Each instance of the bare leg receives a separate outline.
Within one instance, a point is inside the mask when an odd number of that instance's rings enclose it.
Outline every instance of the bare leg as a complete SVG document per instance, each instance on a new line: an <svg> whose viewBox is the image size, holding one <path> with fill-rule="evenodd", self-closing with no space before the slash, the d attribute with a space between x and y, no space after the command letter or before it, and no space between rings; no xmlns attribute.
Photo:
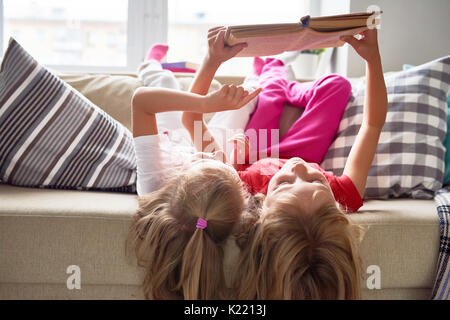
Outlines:
<svg viewBox="0 0 450 320"><path fill-rule="evenodd" d="M301 108L299 108L288 103L285 103L284 105L282 114L280 120L280 138L282 138L289 130L296 121L300 118L303 113L305 109Z"/></svg>

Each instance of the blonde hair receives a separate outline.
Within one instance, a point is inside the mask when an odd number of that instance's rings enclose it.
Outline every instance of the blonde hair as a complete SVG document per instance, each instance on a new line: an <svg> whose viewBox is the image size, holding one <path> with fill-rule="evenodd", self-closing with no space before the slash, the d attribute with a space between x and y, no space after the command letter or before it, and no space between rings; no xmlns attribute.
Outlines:
<svg viewBox="0 0 450 320"><path fill-rule="evenodd" d="M237 299L360 299L360 261L358 246L362 236L362 228L351 223L341 209L333 203L326 204L316 212L302 212L298 204L298 199L291 194L273 202L269 208L265 207L259 208L259 219L255 221L255 214L246 216L249 222L253 220L254 224L253 228L247 228L247 236L240 236L241 256L238 266L236 281Z"/></svg>
<svg viewBox="0 0 450 320"><path fill-rule="evenodd" d="M246 194L238 176L222 168L203 167L199 169L188 169L172 178L159 190L139 198L139 205L130 235L132 239L138 264L146 268L146 274L143 285L144 294L147 299L220 299L228 297L223 268L223 245L228 236L232 233L245 205ZM208 225L205 229L195 228L198 218L206 219Z"/></svg>

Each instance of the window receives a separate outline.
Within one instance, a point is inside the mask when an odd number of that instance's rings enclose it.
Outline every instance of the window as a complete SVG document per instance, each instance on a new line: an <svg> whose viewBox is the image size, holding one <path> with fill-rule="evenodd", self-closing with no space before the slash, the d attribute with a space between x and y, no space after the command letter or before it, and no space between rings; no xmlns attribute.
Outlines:
<svg viewBox="0 0 450 320"><path fill-rule="evenodd" d="M216 1L204 0L70 0L2 0L0 4L0 47L2 55L10 36L14 37L40 62L52 68L67 71L135 72L150 45L154 43L168 43L170 47L167 61L190 61L200 63L207 50L207 30L213 26L222 25L264 23L296 22L302 16L309 13L309 0L279 0L275 7L272 0L245 1L239 0ZM239 58L223 65L219 70L219 74L242 75L251 71L251 58Z"/></svg>
<svg viewBox="0 0 450 320"><path fill-rule="evenodd" d="M2 55L7 46L8 40L12 36L22 45L41 63L59 70L74 71L135 72L149 45L158 42L166 42L166 36L164 18L167 14L167 5L166 0L61 0L2 0L0 4L0 47ZM152 29L156 32L145 32Z"/></svg>
<svg viewBox="0 0 450 320"><path fill-rule="evenodd" d="M3 47L6 47L9 36L13 36L20 43L35 57L42 63L47 65L86 66L102 66L125 67L127 63L126 54L127 14L128 0L122 0L111 1L103 0L90 1L56 0L38 1L34 0L5 0L4 5L4 32ZM94 40L92 34L96 35ZM86 9L89 4L89 10Z"/></svg>
<svg viewBox="0 0 450 320"><path fill-rule="evenodd" d="M287 23L298 22L302 16L309 13L309 1L303 0L279 0L275 6L273 0L244 1L240 0L214 1L202 0L168 0L168 43L170 48L168 54L168 61L180 61L187 60L200 63L207 50L207 32L211 27L223 25L255 24L264 23ZM217 74L237 75L249 74L251 70L251 58L237 58L223 64Z"/></svg>

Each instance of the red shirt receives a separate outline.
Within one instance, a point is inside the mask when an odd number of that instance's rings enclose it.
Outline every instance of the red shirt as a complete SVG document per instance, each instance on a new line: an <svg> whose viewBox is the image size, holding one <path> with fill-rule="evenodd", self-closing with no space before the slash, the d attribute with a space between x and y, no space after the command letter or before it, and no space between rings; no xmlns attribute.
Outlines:
<svg viewBox="0 0 450 320"><path fill-rule="evenodd" d="M269 158L259 160L252 164L243 165L243 170L237 172L241 179L246 185L249 192L253 194L260 193L267 194L268 185L271 179L280 169L286 163L287 159ZM335 199L349 212L356 212L363 204L362 199L352 180L346 175L336 177L332 172L323 170L320 166L314 163L307 163L324 174L331 188Z"/></svg>

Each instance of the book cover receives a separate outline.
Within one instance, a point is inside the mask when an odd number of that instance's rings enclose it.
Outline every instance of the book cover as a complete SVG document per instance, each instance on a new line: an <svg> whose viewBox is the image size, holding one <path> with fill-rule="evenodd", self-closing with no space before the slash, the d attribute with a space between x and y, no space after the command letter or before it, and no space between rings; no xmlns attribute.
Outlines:
<svg viewBox="0 0 450 320"><path fill-rule="evenodd" d="M195 69L187 68L163 68L166 70L173 71L171 72L184 73L196 73L196 70Z"/></svg>
<svg viewBox="0 0 450 320"><path fill-rule="evenodd" d="M170 69L168 68L175 69L193 69L194 71L198 69L200 65L199 64L187 61L182 61L178 62L166 62L162 63L163 70L164 69Z"/></svg>
<svg viewBox="0 0 450 320"><path fill-rule="evenodd" d="M279 54L286 51L294 51L312 49L318 49L332 47L338 47L346 44L338 38L344 35L355 35L369 29L368 22L370 22L374 28L379 24L379 19L373 19L374 16L378 17L382 12L356 13L312 18L308 16L301 17L300 22L294 23L270 24L228 26L225 38L226 43L231 46L240 43L245 42L249 45L241 51L237 56L242 57L267 56Z"/></svg>

